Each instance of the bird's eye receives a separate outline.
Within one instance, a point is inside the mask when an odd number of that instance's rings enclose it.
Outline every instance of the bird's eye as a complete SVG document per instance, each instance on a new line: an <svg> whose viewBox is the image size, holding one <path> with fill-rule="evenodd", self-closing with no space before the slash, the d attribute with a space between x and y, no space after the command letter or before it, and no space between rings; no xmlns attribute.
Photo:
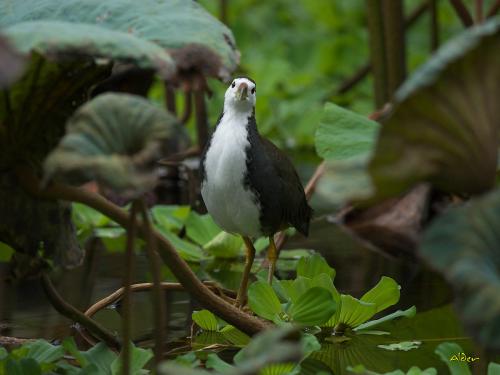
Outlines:
<svg viewBox="0 0 500 375"><path fill-rule="evenodd" d="M256 87L252 88L251 93L254 94L256 90L255 89L255 88Z"/></svg>
<svg viewBox="0 0 500 375"><path fill-rule="evenodd" d="M235 82L233 82L231 86L233 89L235 86Z"/></svg>

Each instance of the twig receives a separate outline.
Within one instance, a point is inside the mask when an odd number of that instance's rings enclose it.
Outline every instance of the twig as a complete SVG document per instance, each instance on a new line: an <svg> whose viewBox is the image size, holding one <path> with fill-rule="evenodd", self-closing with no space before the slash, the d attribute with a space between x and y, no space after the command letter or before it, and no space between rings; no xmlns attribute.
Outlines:
<svg viewBox="0 0 500 375"><path fill-rule="evenodd" d="M159 246L159 253L163 260L186 290L206 308L230 324L250 335L257 333L269 327L269 323L263 321L240 310L215 294L201 282L167 239L156 230L152 230ZM29 193L39 198L48 199L57 199L82 203L101 212L122 226L126 227L130 217L127 212L100 195L83 189L58 183L52 183L46 189L41 190L39 180L28 166L17 166L16 171L21 187ZM139 225L141 237L145 235L141 224Z"/></svg>
<svg viewBox="0 0 500 375"><path fill-rule="evenodd" d="M132 282L132 274L134 255L134 246L137 229L137 225L136 218L139 202L137 199L132 202L129 221L127 227L127 237L125 259L125 271L123 283L124 287L124 294L123 309L122 324L123 336L122 359L123 375L130 375L130 355L131 333L131 325L132 321L131 312L131 290L130 286Z"/></svg>
<svg viewBox="0 0 500 375"><path fill-rule="evenodd" d="M0 336L0 345L3 346L20 346L27 343L32 342L37 340L34 339L18 338L14 337L6 336Z"/></svg>
<svg viewBox="0 0 500 375"><path fill-rule="evenodd" d="M100 338L110 346L115 347L120 347L120 344L117 338L105 328L98 323L88 317L63 299L57 291L52 283L49 276L44 272L41 277L43 288L50 302L59 313L68 318L80 324L93 334Z"/></svg>
<svg viewBox="0 0 500 375"><path fill-rule="evenodd" d="M98 301L86 310L84 314L88 317L92 317L94 315L99 311L104 308L120 300L124 293L124 288L122 287L106 297ZM203 282L208 288L213 289L221 294L225 294L229 296L236 297L235 293L234 291L218 287L214 282L210 281ZM160 285L162 290L179 291L184 291L186 290L183 285L179 283L169 282L162 282ZM153 283L139 283L131 285L131 291L134 292L150 291L153 287Z"/></svg>
<svg viewBox="0 0 500 375"><path fill-rule="evenodd" d="M469 27L473 25L473 20L471 15L462 1L463 0L449 0L455 11L462 23L465 27Z"/></svg>
<svg viewBox="0 0 500 375"><path fill-rule="evenodd" d="M163 356L163 349L165 330L165 304L164 295L161 286L161 261L157 252L156 245L156 241L152 233L150 220L146 204L142 198L139 204L140 204L140 209L146 233L146 244L149 261L153 279L153 298L155 325L155 354L154 359L156 371Z"/></svg>
<svg viewBox="0 0 500 375"><path fill-rule="evenodd" d="M207 112L205 98L205 91L203 87L199 85L200 87L196 88L194 92L195 109L198 146L200 149L204 149L205 145L208 140L209 135L208 124Z"/></svg>

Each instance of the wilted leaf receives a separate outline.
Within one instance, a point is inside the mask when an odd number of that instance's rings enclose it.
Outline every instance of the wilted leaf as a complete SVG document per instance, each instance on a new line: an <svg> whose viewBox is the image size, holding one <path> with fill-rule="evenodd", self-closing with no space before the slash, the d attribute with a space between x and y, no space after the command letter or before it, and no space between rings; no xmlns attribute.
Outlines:
<svg viewBox="0 0 500 375"><path fill-rule="evenodd" d="M337 307L337 304L328 290L321 287L313 287L299 297L296 302L291 306L290 315L293 321L302 325L309 326L319 325L327 321L334 313Z"/></svg>
<svg viewBox="0 0 500 375"><path fill-rule="evenodd" d="M276 318L282 311L281 305L279 300L271 286L267 283L262 281L258 281L251 284L248 290L248 299L250 307L254 313L268 320L274 321Z"/></svg>
<svg viewBox="0 0 500 375"><path fill-rule="evenodd" d="M380 198L396 195L407 190L415 184L422 181L430 182L440 189L451 192L468 193L482 193L494 186L499 138L498 123L500 116L500 107L496 101L499 95L500 65L500 20L496 18L478 27L468 29L439 49L437 53L403 85L396 95L396 101L393 114L383 124L370 170L377 193Z"/></svg>
<svg viewBox="0 0 500 375"><path fill-rule="evenodd" d="M468 331L485 346L491 349L500 349L500 253L498 249L500 245L500 232L496 229L500 223L500 189L479 198L474 199L464 206L450 209L434 221L424 234L420 249L421 254L433 267L442 272L455 291L457 311L462 318Z"/></svg>
<svg viewBox="0 0 500 375"><path fill-rule="evenodd" d="M404 341L402 342L389 344L387 345L377 345L377 347L388 350L393 351L398 351L396 350L404 351L408 351L414 349L418 349L419 347L422 343L421 341Z"/></svg>
<svg viewBox="0 0 500 375"><path fill-rule="evenodd" d="M175 118L164 110L154 105L144 98L127 94L102 94L82 106L68 122L66 135L62 138L59 144L49 155L44 163L46 179L56 176L63 176L73 182L78 183L94 180L122 194L136 196L148 191L155 185L157 178L154 168L154 163L162 154L161 150L183 134Z"/></svg>

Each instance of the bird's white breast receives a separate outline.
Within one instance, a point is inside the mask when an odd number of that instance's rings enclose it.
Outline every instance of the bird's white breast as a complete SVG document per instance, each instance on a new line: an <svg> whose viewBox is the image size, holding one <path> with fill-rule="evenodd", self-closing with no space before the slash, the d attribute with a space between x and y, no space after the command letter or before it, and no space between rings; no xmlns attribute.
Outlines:
<svg viewBox="0 0 500 375"><path fill-rule="evenodd" d="M244 180L247 168L245 151L249 144L247 133L248 113L228 113L223 116L213 135L210 146L205 157L205 179L202 183L201 193L208 211L218 225L227 232L236 233L251 237L260 237L259 207L253 192L244 186Z"/></svg>

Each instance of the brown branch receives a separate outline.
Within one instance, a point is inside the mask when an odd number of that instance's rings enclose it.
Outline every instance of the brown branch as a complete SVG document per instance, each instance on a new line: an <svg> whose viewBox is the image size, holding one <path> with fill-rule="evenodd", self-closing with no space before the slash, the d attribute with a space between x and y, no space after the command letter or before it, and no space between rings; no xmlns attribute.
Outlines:
<svg viewBox="0 0 500 375"><path fill-rule="evenodd" d="M490 9L487 14L488 19L489 18L492 17L496 15L500 9L500 0L496 0L494 4L493 3Z"/></svg>
<svg viewBox="0 0 500 375"><path fill-rule="evenodd" d="M165 89L165 93L166 107L168 111L174 115L177 115L176 100L175 94L175 90L172 85L167 82L166 81L164 85Z"/></svg>
<svg viewBox="0 0 500 375"><path fill-rule="evenodd" d="M160 256L186 290L206 308L224 320L246 333L252 335L270 327L269 323L265 322L238 309L215 294L201 282L167 239L156 230L152 230L159 246ZM82 203L101 212L122 226L126 227L129 219L127 212L98 194L90 192L80 188L57 183L53 183L44 190L40 190L40 182L28 166L16 168L17 175L22 188L36 197L47 199L57 199ZM141 224L139 234L144 235L144 231Z"/></svg>
<svg viewBox="0 0 500 375"><path fill-rule="evenodd" d="M49 276L44 272L41 277L44 291L51 303L58 312L64 316L80 324L95 335L100 338L110 346L115 347L120 347L120 344L117 338L105 328L95 321L91 319L74 307L65 301L56 290Z"/></svg>
<svg viewBox="0 0 500 375"><path fill-rule="evenodd" d="M140 209L146 233L146 244L150 267L153 279L153 298L155 327L155 355L154 357L155 365L156 370L162 359L163 353L164 336L166 327L165 322L165 304L164 295L161 286L161 260L157 252L156 241L152 233L152 229L147 207L143 199L140 200Z"/></svg>
<svg viewBox="0 0 500 375"><path fill-rule="evenodd" d="M449 0L455 11L462 23L465 27L469 27L473 25L473 20L471 15L466 7L462 1L463 0Z"/></svg>
<svg viewBox="0 0 500 375"><path fill-rule="evenodd" d="M205 145L208 141L209 137L208 118L205 99L205 91L203 87L198 87L194 92L195 109L196 123L197 132L198 146L200 149L204 149Z"/></svg>
<svg viewBox="0 0 500 375"><path fill-rule="evenodd" d="M476 0L474 1L475 9L475 23L478 24L482 23L484 21L483 6L483 0Z"/></svg>
<svg viewBox="0 0 500 375"><path fill-rule="evenodd" d="M131 208L130 217L126 227L127 231L125 261L125 272L123 281L124 289L123 314L122 319L122 336L123 341L122 352L122 358L123 374L128 375L130 374L130 345L132 341L131 336L131 325L132 321L131 310L131 291L130 286L132 282L132 278L134 258L134 246L137 229L137 223L136 218L139 204L139 200L133 200Z"/></svg>
<svg viewBox="0 0 500 375"><path fill-rule="evenodd" d="M36 341L36 339L16 338L17 337L4 336L0 336L0 346L20 346L27 343Z"/></svg>
<svg viewBox="0 0 500 375"><path fill-rule="evenodd" d="M96 302L83 313L90 318L100 310L119 301L122 297L124 293L124 288L122 287L106 297ZM234 291L218 287L214 282L209 281L205 281L204 284L208 288L212 289L217 292L222 296L225 294L232 297L230 300L234 300L236 296ZM184 291L186 290L182 284L173 282L162 282L160 285L162 290L179 291ZM131 292L137 292L150 291L153 287L153 283L139 283L131 285Z"/></svg>
<svg viewBox="0 0 500 375"><path fill-rule="evenodd" d="M190 90L186 90L184 94L184 108L183 113L179 120L182 124L186 124L188 121L191 115L192 111L192 93Z"/></svg>

